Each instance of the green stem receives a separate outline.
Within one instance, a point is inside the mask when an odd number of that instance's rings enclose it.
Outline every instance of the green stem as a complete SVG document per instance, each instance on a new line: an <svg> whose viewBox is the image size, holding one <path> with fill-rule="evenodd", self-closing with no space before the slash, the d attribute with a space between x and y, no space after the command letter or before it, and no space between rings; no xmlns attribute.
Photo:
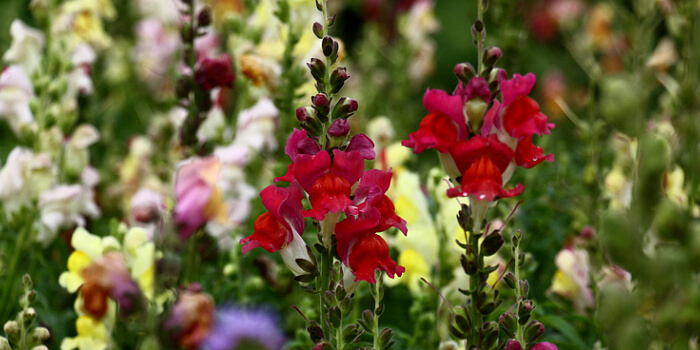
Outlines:
<svg viewBox="0 0 700 350"><path fill-rule="evenodd" d="M478 345L479 335L479 331L482 325L482 317L477 308L476 301L481 289L481 270L483 266L483 258L479 251L479 240L480 234L473 230L469 235L468 247L471 247L478 256L478 270L476 274L470 277L470 286L471 296L470 313L472 317L472 327L470 331L469 342L469 347Z"/></svg>
<svg viewBox="0 0 700 350"><path fill-rule="evenodd" d="M516 248L514 259L514 267L516 286L515 290L516 296L516 304L515 309L516 307L515 313L518 313L519 304L522 298L522 294L520 286L520 271L519 266L520 264L519 259L520 251ZM521 345L525 346L524 337L524 328L518 321L517 325L516 338Z"/></svg>
<svg viewBox="0 0 700 350"><path fill-rule="evenodd" d="M380 347L379 340L379 317L376 312L379 308L380 304L380 298L379 298L381 286L379 280L371 287L375 289L373 294L375 303L375 309L374 307L375 313L375 319L373 325L373 350L379 350L379 345ZM382 275L379 276L382 278Z"/></svg>
<svg viewBox="0 0 700 350"><path fill-rule="evenodd" d="M7 318L10 311L13 307L12 299L13 299L12 295L14 294L12 289L16 287L15 279L16 275L18 262L21 255L25 248L24 245L31 231L31 226L27 223L21 232L17 241L7 276L2 294L2 303L3 311L2 313L3 319ZM30 223L34 221L27 221Z"/></svg>
<svg viewBox="0 0 700 350"><path fill-rule="evenodd" d="M330 282L330 278L333 260L332 252L329 248L322 253L321 270L321 285L320 287L321 293L319 293L320 313L320 317L322 329L326 338L326 340L330 341L330 325L326 319L326 315L328 312L328 308L323 301L323 296L325 292L329 290Z"/></svg>
<svg viewBox="0 0 700 350"><path fill-rule="evenodd" d="M482 34L483 31L477 34L477 43L478 57L477 68L478 74L482 74L484 67L483 67L484 43L484 37ZM483 0L477 0L477 18L483 25L483 21L484 5Z"/></svg>

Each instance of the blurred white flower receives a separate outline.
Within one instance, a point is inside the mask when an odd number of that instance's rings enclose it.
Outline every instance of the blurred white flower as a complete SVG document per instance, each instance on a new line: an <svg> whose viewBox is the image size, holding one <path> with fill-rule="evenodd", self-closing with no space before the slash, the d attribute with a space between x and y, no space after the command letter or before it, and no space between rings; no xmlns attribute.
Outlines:
<svg viewBox="0 0 700 350"><path fill-rule="evenodd" d="M203 142L215 140L219 140L221 138L226 127L226 120L222 109L218 106L214 106L207 114L207 116L197 131L196 135L199 142Z"/></svg>
<svg viewBox="0 0 700 350"><path fill-rule="evenodd" d="M84 95L90 95L93 91L93 84L90 76L91 66L96 61L96 55L93 49L88 44L82 43L77 46L72 55L71 61L73 65L73 69L68 76L68 86L66 94L64 97L65 100L74 100L79 94Z"/></svg>
<svg viewBox="0 0 700 350"><path fill-rule="evenodd" d="M89 163L89 154L88 147L98 141L100 137L99 131L93 126L89 124L81 124L71 136L66 145L65 152L63 159L63 166L65 171L69 174L74 175L80 175Z"/></svg>
<svg viewBox="0 0 700 350"><path fill-rule="evenodd" d="M594 305L593 293L589 286L590 278L590 265L588 252L582 249L576 248L565 248L559 252L555 258L555 263L558 269L555 274L550 289L553 292L571 301L576 309L581 312Z"/></svg>
<svg viewBox="0 0 700 350"><path fill-rule="evenodd" d="M245 145L258 152L264 150L273 150L277 148L277 143L275 134L278 124L279 111L268 97L262 97L255 105L248 109L241 112L238 119L236 139L234 140L234 144L239 145Z"/></svg>
<svg viewBox="0 0 700 350"><path fill-rule="evenodd" d="M8 123L15 133L19 132L23 126L34 122L34 117L30 108L30 102L34 95L34 91L32 83L22 67L14 65L10 65L4 69L0 75L0 118L6 119Z"/></svg>
<svg viewBox="0 0 700 350"><path fill-rule="evenodd" d="M5 53L3 57L4 61L21 66L30 74L38 68L41 62L43 49L45 44L45 38L44 33L28 26L19 19L15 19L10 26L10 31L12 38L12 42L9 49Z"/></svg>
<svg viewBox="0 0 700 350"><path fill-rule="evenodd" d="M172 67L174 54L178 49L180 45L180 40L176 32L166 27L160 21L153 19L147 19L138 23L135 28L136 40L136 44L133 50L132 57L136 67L136 72L139 77L148 83L152 89L158 89L169 80L168 69Z"/></svg>
<svg viewBox="0 0 700 350"><path fill-rule="evenodd" d="M101 215L101 211L93 200L94 194L93 189L84 185L74 184L76 185L59 185L50 190L43 193L39 196L39 207L41 215L41 224L37 228L38 230L37 241L45 245L51 242L58 233L60 229L74 225L81 226L85 225L85 216L92 218L96 218Z"/></svg>
<svg viewBox="0 0 700 350"><path fill-rule="evenodd" d="M37 198L39 194L49 188L53 180L53 168L50 156L44 153L35 155L31 150L19 147L15 147L8 156L6 164L0 171L0 200L3 204L3 208L6 214L10 215L24 206L30 206L33 200Z"/></svg>

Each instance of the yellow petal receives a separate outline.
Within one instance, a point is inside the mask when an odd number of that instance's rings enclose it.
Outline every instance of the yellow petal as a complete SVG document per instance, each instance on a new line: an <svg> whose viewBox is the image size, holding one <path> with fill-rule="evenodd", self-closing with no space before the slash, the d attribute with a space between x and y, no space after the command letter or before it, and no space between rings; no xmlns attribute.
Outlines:
<svg viewBox="0 0 700 350"><path fill-rule="evenodd" d="M78 289L84 282L83 278L79 274L71 272L63 272L59 277L59 285L66 289L71 293L75 293Z"/></svg>
<svg viewBox="0 0 700 350"><path fill-rule="evenodd" d="M76 322L76 330L79 337L87 337L94 338L105 341L107 340L107 330L104 324L98 321L87 315L79 316Z"/></svg>
<svg viewBox="0 0 700 350"><path fill-rule="evenodd" d="M97 236L90 233L82 227L78 227L74 232L71 240L71 244L76 251L81 251L85 253L91 260L93 260L101 256L103 251L103 247L101 239Z"/></svg>

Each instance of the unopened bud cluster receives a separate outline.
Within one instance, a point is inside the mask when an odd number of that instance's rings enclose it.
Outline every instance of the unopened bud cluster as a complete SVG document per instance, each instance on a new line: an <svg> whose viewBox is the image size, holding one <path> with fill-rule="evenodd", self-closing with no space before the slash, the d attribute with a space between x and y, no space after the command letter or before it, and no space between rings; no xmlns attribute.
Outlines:
<svg viewBox="0 0 700 350"><path fill-rule="evenodd" d="M335 16L331 16L326 19L326 26L317 22L313 24L312 29L314 33L321 41L321 48L326 61L314 57L307 65L315 82L315 86L318 93L311 97L311 105L297 109L296 115L302 127L311 136L319 136L327 131L334 147L339 147L349 133L349 126L347 121L341 121L349 118L358 110L358 104L356 100L346 97L341 97L336 99L335 95L341 90L349 76L345 67L334 66L338 60L340 44L328 34L328 30L335 23ZM323 11L323 5L317 2L317 7Z"/></svg>
<svg viewBox="0 0 700 350"><path fill-rule="evenodd" d="M36 298L36 291L32 289L33 285L30 276L25 274L22 279L21 286L23 290L23 294L20 298L19 303L22 309L17 315L15 320L8 321L2 326L6 337L0 337L0 350L27 349L36 350L49 349L43 343L49 340L51 335L48 329L44 327L31 327L37 318L37 314L34 308L31 307Z"/></svg>

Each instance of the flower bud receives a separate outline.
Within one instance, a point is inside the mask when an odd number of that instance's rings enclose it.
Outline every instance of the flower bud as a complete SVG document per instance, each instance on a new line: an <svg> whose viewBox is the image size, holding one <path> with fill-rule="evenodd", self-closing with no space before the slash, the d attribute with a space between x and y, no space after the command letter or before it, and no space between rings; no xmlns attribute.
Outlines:
<svg viewBox="0 0 700 350"><path fill-rule="evenodd" d="M48 329L44 327L37 327L32 330L30 336L32 340L34 344L40 344L49 339L51 335Z"/></svg>
<svg viewBox="0 0 700 350"><path fill-rule="evenodd" d="M508 79L507 73L504 69L500 68L494 68L489 75L488 82L489 82L488 86L493 95L500 91L500 86L501 82Z"/></svg>
<svg viewBox="0 0 700 350"><path fill-rule="evenodd" d="M364 310L362 314L360 321L359 319L358 321L363 328L368 332L372 332L374 328L374 322L376 322L375 318L373 314L370 310Z"/></svg>
<svg viewBox="0 0 700 350"><path fill-rule="evenodd" d="M481 20L477 20L471 28L471 32L475 43L477 43L480 39L482 42L485 38L485 30L483 22Z"/></svg>
<svg viewBox="0 0 700 350"><path fill-rule="evenodd" d="M494 46L490 46L485 49L483 59L483 64L492 68L501 57L502 56L502 52L500 48Z"/></svg>
<svg viewBox="0 0 700 350"><path fill-rule="evenodd" d="M529 292L529 282L526 280L521 280L520 282L519 280L521 296L526 297L528 297L527 296Z"/></svg>
<svg viewBox="0 0 700 350"><path fill-rule="evenodd" d="M344 137L348 135L350 131L350 126L347 120L345 119L336 119L331 125L328 130L328 132L331 136L336 137Z"/></svg>
<svg viewBox="0 0 700 350"><path fill-rule="evenodd" d="M534 310L535 306L533 302L530 300L525 300L520 303L518 310L518 316L519 322L522 326L523 325L529 320L532 310Z"/></svg>
<svg viewBox="0 0 700 350"><path fill-rule="evenodd" d="M324 38L323 37L323 26L321 23L317 22L315 22L312 27L313 33L320 39Z"/></svg>
<svg viewBox="0 0 700 350"><path fill-rule="evenodd" d="M505 275L504 275L503 279L507 286L512 289L515 289L517 284L516 283L515 277L513 273L511 272L509 272Z"/></svg>
<svg viewBox="0 0 700 350"><path fill-rule="evenodd" d="M347 119L353 115L357 110L359 106L357 101L351 98L343 97L338 100L338 101L335 105L332 114L333 118Z"/></svg>
<svg viewBox="0 0 700 350"><path fill-rule="evenodd" d="M333 94L337 93L341 90L344 85L345 80L349 78L345 67L337 67L331 74L330 81L331 89L331 93Z"/></svg>
<svg viewBox="0 0 700 350"><path fill-rule="evenodd" d="M311 320L307 329L307 330L310 336L310 338L314 343L318 343L324 339L324 334L322 329L319 324L315 321Z"/></svg>
<svg viewBox="0 0 700 350"><path fill-rule="evenodd" d="M484 256L488 257L497 253L504 244L504 240L499 231L495 231L484 238L481 245L481 250Z"/></svg>
<svg viewBox="0 0 700 350"><path fill-rule="evenodd" d="M473 247L468 247L466 253L460 256L460 262L462 266L465 273L471 276L475 274L478 270L479 266L478 265L478 259L477 255L472 248Z"/></svg>
<svg viewBox="0 0 700 350"><path fill-rule="evenodd" d="M25 311L22 314L22 319L26 328L27 327L36 319L37 315L36 310L30 307Z"/></svg>
<svg viewBox="0 0 700 350"><path fill-rule="evenodd" d="M329 36L327 36L322 39L322 49L324 56L329 57L333 54L334 40Z"/></svg>
<svg viewBox="0 0 700 350"><path fill-rule="evenodd" d="M526 343L531 343L535 341L544 333L545 329L542 323L535 320L531 320L527 325L524 332L524 339Z"/></svg>
<svg viewBox="0 0 700 350"><path fill-rule="evenodd" d="M512 339L508 341L504 350L523 350L523 349L522 345L516 340Z"/></svg>
<svg viewBox="0 0 700 350"><path fill-rule="evenodd" d="M466 62L464 63L460 63L454 66L454 73L463 84L468 84L472 78L476 77L476 72L473 66L470 63Z"/></svg>
<svg viewBox="0 0 700 350"><path fill-rule="evenodd" d="M329 27L332 27L334 24L336 19L336 15L335 14L332 16L327 17L327 22Z"/></svg>
<svg viewBox="0 0 700 350"><path fill-rule="evenodd" d="M0 336L0 350L12 350L12 349L9 344L8 340L5 338Z"/></svg>
<svg viewBox="0 0 700 350"><path fill-rule="evenodd" d="M22 286L25 291L26 291L32 288L33 287L33 283L31 278L29 274L24 274L22 278Z"/></svg>
<svg viewBox="0 0 700 350"><path fill-rule="evenodd" d="M3 329L8 339L11 343L17 343L20 337L20 328L17 322L13 320L14 321L9 321L5 323Z"/></svg>
<svg viewBox="0 0 700 350"><path fill-rule="evenodd" d="M309 106L304 106L306 107L299 107L296 111L296 117L298 121L303 123L308 121L309 119L313 119L312 112L313 114L313 108Z"/></svg>
<svg viewBox="0 0 700 350"><path fill-rule="evenodd" d="M37 345L39 346L32 347L31 350L49 350L49 348L47 346L43 345Z"/></svg>
<svg viewBox="0 0 700 350"><path fill-rule="evenodd" d="M199 27L205 27L210 25L211 23L211 10L209 7L205 6L199 13L197 22Z"/></svg>
<svg viewBox="0 0 700 350"><path fill-rule="evenodd" d="M490 350L495 349L498 342L499 331L499 327L497 323L493 321L490 321L485 323L482 327L482 339L480 348L486 350Z"/></svg>
<svg viewBox="0 0 700 350"><path fill-rule="evenodd" d="M316 58L312 58L310 63L307 64L310 70L312 75L317 82L322 82L324 79L326 67L324 63L320 60Z"/></svg>
<svg viewBox="0 0 700 350"><path fill-rule="evenodd" d="M464 335L469 333L472 327L472 320L468 310L465 305L460 305L453 308L453 312L451 326L451 330L454 335L459 338L464 338L460 334Z"/></svg>
<svg viewBox="0 0 700 350"><path fill-rule="evenodd" d="M517 319L515 315L510 311L500 315L499 322L501 328L509 337L513 337L517 329Z"/></svg>
<svg viewBox="0 0 700 350"><path fill-rule="evenodd" d="M194 39L194 31L192 27L192 24L188 22L183 22L181 29L180 27L180 32L181 40L185 43L187 43Z"/></svg>

